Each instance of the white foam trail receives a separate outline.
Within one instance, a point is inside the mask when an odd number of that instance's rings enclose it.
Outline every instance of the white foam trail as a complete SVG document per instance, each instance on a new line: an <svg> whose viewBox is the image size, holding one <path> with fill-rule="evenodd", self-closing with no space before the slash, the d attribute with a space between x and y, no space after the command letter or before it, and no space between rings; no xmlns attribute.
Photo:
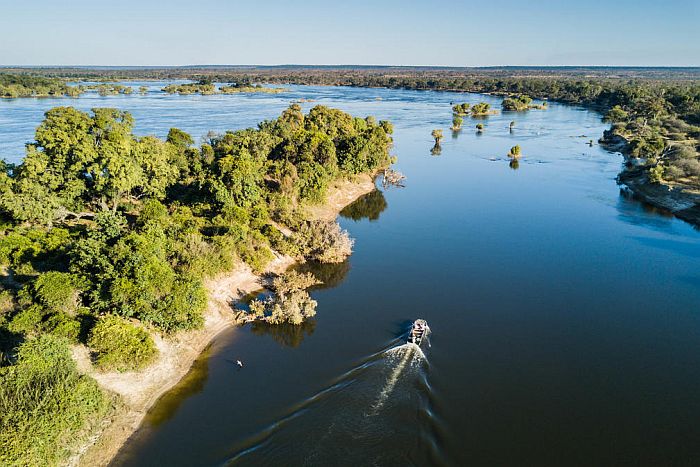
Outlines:
<svg viewBox="0 0 700 467"><path fill-rule="evenodd" d="M377 400L373 405L371 415L376 415L378 411L382 408L386 401L393 391L397 383L400 376L409 362L413 364L422 360L425 356L419 346L411 343L407 343L398 347L393 348L386 352L388 355L403 352L403 357L390 374L385 385L382 389ZM413 356L417 354L418 359Z"/></svg>

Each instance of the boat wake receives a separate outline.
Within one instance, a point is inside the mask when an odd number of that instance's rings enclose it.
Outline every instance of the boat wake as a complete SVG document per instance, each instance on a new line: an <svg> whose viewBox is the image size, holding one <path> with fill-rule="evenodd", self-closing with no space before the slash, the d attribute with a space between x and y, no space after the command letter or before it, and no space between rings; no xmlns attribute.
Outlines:
<svg viewBox="0 0 700 467"><path fill-rule="evenodd" d="M377 400L372 406L372 411L368 414L372 416L377 415L393 391L402 374L407 366L415 367L425 362L425 356L418 345L412 343L409 343L393 348L386 352L387 360L398 360L398 364L393 369L387 379L386 383L382 389Z"/></svg>
<svg viewBox="0 0 700 467"><path fill-rule="evenodd" d="M324 389L291 409L288 414L244 442L232 447L232 455L223 461L224 465L432 465L446 465L441 458L440 440L441 424L431 409L433 396L427 379L429 367L428 360L419 346L411 343L401 345L397 338L389 347L367 357Z"/></svg>

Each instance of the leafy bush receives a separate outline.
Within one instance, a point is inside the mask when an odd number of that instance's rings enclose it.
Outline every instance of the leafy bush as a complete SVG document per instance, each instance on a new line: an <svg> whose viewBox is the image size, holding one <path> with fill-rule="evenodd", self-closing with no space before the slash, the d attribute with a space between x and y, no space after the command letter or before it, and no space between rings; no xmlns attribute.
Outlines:
<svg viewBox="0 0 700 467"><path fill-rule="evenodd" d="M111 407L110 399L102 392L94 380L78 373L66 342L53 336L46 335L24 342L18 349L16 364L0 369L0 465L59 465L69 454L69 449L89 424L99 421Z"/></svg>
<svg viewBox="0 0 700 467"><path fill-rule="evenodd" d="M648 174L649 180L653 183L659 183L663 181L664 171L664 167L661 165L655 165L648 170Z"/></svg>
<svg viewBox="0 0 700 467"><path fill-rule="evenodd" d="M507 98L502 101L502 109L505 111L521 111L528 110L533 100L527 96L523 95L516 98Z"/></svg>
<svg viewBox="0 0 700 467"><path fill-rule="evenodd" d="M88 345L94 353L96 364L103 369L122 371L137 370L144 367L154 359L158 352L152 339L148 332L142 328L137 326L122 318L114 316L106 316L99 320L92 330L88 341Z"/></svg>
<svg viewBox="0 0 700 467"><path fill-rule="evenodd" d="M352 253L353 241L350 237L347 231L341 229L340 225L336 222L332 221L313 221L303 222L293 236L294 241L298 246L301 253L307 260L312 260L327 263L337 263L341 262Z"/></svg>
<svg viewBox="0 0 700 467"><path fill-rule="evenodd" d="M489 113L490 111L490 104L482 102L480 103L474 104L471 109L471 112L472 116L476 116L485 115Z"/></svg>
<svg viewBox="0 0 700 467"><path fill-rule="evenodd" d="M78 291L73 285L74 279L71 274L54 271L49 271L39 276L33 286L37 300L44 306L53 311L70 314L74 313L78 305Z"/></svg>
<svg viewBox="0 0 700 467"><path fill-rule="evenodd" d="M273 296L265 300L253 300L250 305L251 312L271 324L279 324L288 323L294 325L300 325L307 319L315 316L317 302L311 298L306 289L320 282L310 273L299 273L295 271L290 271L275 278L272 283Z"/></svg>
<svg viewBox="0 0 700 467"><path fill-rule="evenodd" d="M700 177L700 159L683 158L673 161L671 166L669 166L669 169L676 169L674 175L676 176L670 178L693 177Z"/></svg>

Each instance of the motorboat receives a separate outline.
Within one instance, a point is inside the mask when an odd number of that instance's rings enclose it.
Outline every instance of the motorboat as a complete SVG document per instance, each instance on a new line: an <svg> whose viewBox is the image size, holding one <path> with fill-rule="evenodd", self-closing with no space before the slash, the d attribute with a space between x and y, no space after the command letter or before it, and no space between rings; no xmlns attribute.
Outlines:
<svg viewBox="0 0 700 467"><path fill-rule="evenodd" d="M412 343L420 346L422 342L429 332L430 330L426 321L422 319L418 319L413 322L407 341L408 343Z"/></svg>

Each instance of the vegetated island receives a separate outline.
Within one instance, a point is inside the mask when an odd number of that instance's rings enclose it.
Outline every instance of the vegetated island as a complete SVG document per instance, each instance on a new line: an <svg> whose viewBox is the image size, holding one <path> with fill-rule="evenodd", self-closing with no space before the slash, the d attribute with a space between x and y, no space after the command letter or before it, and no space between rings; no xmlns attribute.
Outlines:
<svg viewBox="0 0 700 467"><path fill-rule="evenodd" d="M286 92L286 89L282 88L265 87L260 84L243 84L233 83L233 84L221 86L219 89L220 92L224 94L247 93L253 93L276 94Z"/></svg>
<svg viewBox="0 0 700 467"><path fill-rule="evenodd" d="M520 96L509 97L505 98L502 102L502 111L526 111L532 109L537 109L544 110L548 108L547 102L543 102L539 104L533 104L532 100L529 96L525 95L518 95Z"/></svg>
<svg viewBox="0 0 700 467"><path fill-rule="evenodd" d="M61 96L72 97L77 97L83 92L79 87L67 85L64 80L56 78L41 77L29 75L19 75L0 73L0 98L7 98L36 97L57 97Z"/></svg>
<svg viewBox="0 0 700 467"><path fill-rule="evenodd" d="M481 102L471 105L468 103L454 104L452 107L453 117L463 117L469 115L473 117L481 117L485 116L498 114L498 110L492 109L489 103ZM453 123L454 126L454 120Z"/></svg>
<svg viewBox="0 0 700 467"><path fill-rule="evenodd" d="M176 94L184 95L193 94L210 95L218 93L225 94L248 93L260 93L275 94L285 92L285 88L275 88L265 87L260 84L240 83L234 83L222 86L217 90L215 85L211 82L207 80L201 80L195 83L173 84L164 87L163 91L169 94Z"/></svg>
<svg viewBox="0 0 700 467"><path fill-rule="evenodd" d="M346 204L375 189L372 176L391 164L391 123L360 118L318 105L304 115L299 105L292 105L277 119L260 123L258 127L212 136L198 148L187 133L172 128L166 139L134 136L132 115L116 109L98 108L87 114L67 106L49 109L20 165L2 163L0 173L0 419L0 464L7 465L106 464L139 423L150 405L186 373L195 358L218 332L236 321L230 303L241 294L261 288L260 272L280 272L296 261L339 261L351 252L352 241L333 219ZM292 274L280 276L273 284L276 298L239 319L263 319L271 323L298 323L316 311L304 289L315 279Z"/></svg>

